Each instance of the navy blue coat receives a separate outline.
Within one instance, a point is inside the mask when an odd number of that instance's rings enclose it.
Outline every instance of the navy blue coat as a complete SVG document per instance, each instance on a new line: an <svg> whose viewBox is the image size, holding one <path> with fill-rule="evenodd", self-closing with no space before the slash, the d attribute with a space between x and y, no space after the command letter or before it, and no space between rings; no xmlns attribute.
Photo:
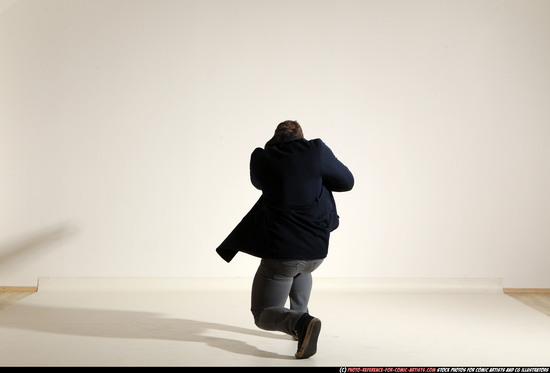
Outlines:
<svg viewBox="0 0 550 373"><path fill-rule="evenodd" d="M353 175L345 165L338 160L328 146L320 138L309 141L286 132L274 136L266 145L265 149L256 148L251 155L250 168L251 183L263 192L261 197L241 221L216 250L221 257L229 263L239 251L261 258L280 259L321 259L327 257L330 233L339 226L339 220L332 192L350 191L354 183Z"/></svg>

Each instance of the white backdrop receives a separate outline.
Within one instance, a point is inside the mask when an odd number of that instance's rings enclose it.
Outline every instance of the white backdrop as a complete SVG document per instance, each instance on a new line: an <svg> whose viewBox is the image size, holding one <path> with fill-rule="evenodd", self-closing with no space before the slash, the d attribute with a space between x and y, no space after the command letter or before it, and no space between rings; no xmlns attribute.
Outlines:
<svg viewBox="0 0 550 373"><path fill-rule="evenodd" d="M308 138L322 138L355 175L356 185L352 192L336 195L342 226L333 234L328 258L317 274L323 277L423 278L503 278L505 287L550 287L550 19L550 1L527 0L83 0L3 0L0 7L0 285L35 285L39 276L180 277L246 277L254 274L258 260L241 253L228 265L213 251L260 196L249 181L248 164L251 151L269 140L277 123L288 118L300 121Z"/></svg>

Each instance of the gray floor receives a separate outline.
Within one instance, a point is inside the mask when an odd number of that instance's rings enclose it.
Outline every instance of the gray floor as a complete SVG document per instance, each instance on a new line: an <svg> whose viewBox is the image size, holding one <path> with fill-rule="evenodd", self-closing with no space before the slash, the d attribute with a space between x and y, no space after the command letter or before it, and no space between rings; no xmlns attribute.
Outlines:
<svg viewBox="0 0 550 373"><path fill-rule="evenodd" d="M389 288L377 290L353 287L353 280L334 281L332 286L318 286L311 299L311 313L323 320L323 326L317 354L308 360L295 360L296 342L286 335L256 329L249 311L249 291L242 284L248 284L246 279L236 286L225 280L219 287L205 279L203 288L195 286L157 289L153 287L101 286L82 290L82 283L55 282L0 311L0 366L385 366L550 366L550 317L494 289L483 290L479 288L442 290Z"/></svg>

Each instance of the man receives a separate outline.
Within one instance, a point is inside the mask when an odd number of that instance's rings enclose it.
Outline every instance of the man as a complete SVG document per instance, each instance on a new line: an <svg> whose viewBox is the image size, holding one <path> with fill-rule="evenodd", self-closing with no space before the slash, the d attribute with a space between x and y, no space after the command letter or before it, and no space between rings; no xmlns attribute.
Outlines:
<svg viewBox="0 0 550 373"><path fill-rule="evenodd" d="M262 258L252 286L251 310L258 328L285 332L298 340L298 349L295 355L298 359L308 358L316 353L321 321L309 314L308 304L312 286L312 272L317 269L327 255L330 233L339 226L339 220L332 192L350 191L354 184L353 175L346 166L337 159L327 145L320 139L305 140L301 126L295 121L285 121L278 125L273 136L266 144L264 149L256 148L251 155L250 168L251 183L262 191L262 195L250 211L216 250L227 263L240 251ZM290 297L290 309L283 306Z"/></svg>

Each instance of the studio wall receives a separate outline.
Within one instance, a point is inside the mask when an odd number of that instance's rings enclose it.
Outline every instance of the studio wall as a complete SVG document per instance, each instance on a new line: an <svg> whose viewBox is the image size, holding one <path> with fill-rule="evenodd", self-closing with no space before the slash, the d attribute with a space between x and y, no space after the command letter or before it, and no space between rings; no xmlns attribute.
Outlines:
<svg viewBox="0 0 550 373"><path fill-rule="evenodd" d="M228 265L213 251L261 195L249 182L248 160L253 149L266 143L278 122L293 118L302 124L306 138L322 138L354 174L356 183L353 191L335 195L342 225L333 233L328 258L316 274L320 277L412 278L502 278L505 287L550 287L550 86L550 2L543 0L370 0L23 0L0 2L0 286L35 286L38 277L220 277L253 277L259 259L240 254Z"/></svg>

